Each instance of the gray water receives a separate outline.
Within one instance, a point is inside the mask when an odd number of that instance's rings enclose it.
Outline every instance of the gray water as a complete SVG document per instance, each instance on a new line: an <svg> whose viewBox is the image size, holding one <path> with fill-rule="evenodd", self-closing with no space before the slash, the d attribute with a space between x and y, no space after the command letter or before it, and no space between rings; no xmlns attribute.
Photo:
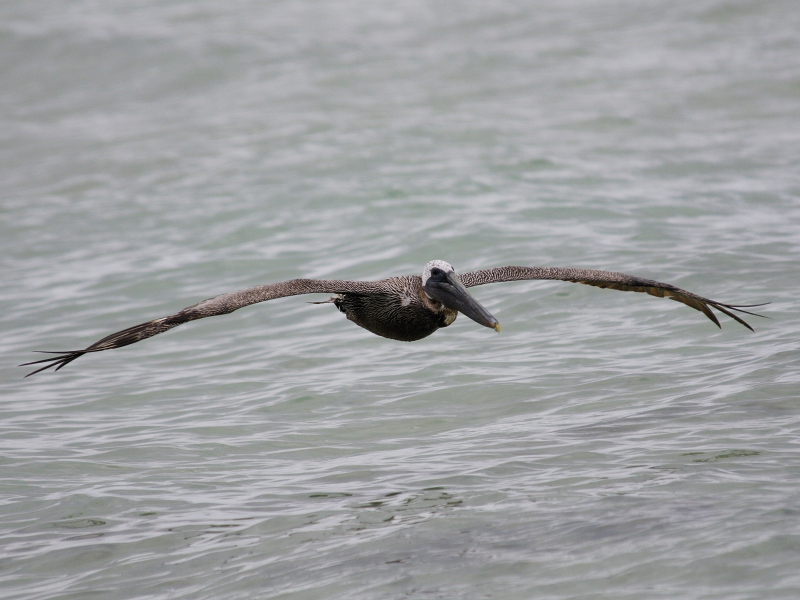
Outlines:
<svg viewBox="0 0 800 600"><path fill-rule="evenodd" d="M0 596L17 599L476 599L800 598L800 321L797 314L800 242L800 11L793 1L605 2L152 2L27 0L0 4L0 390ZM667 300L558 282L518 282L474 288L475 295L504 325L499 335L461 316L452 326L412 345L376 337L348 322L320 296L286 298L188 325L127 348L83 357L60 371L22 379L33 350L81 349L107 334L231 290L298 277L369 279L416 273L437 257L463 271L507 264L570 266L616 270L665 281L728 303L770 302L750 332L723 315L721 331L696 311Z"/></svg>

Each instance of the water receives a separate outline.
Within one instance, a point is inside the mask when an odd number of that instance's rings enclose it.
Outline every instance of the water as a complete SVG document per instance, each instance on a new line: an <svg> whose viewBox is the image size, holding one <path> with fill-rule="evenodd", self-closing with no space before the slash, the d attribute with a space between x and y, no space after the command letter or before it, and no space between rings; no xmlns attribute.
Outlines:
<svg viewBox="0 0 800 600"><path fill-rule="evenodd" d="M507 2L69 2L41 0L0 6L0 249L2 257L0 593L6 598L198 599L573 598L795 599L800 592L800 389L797 292L800 275L800 15L794 2ZM574 266L618 270L667 281L724 302L772 302L753 334L725 317L720 331L700 314L674 302L562 283L520 282L475 288L475 294L504 325L500 335L461 318L451 327L413 345L384 340L353 326L332 308L291 297L189 325L128 348L81 358L61 371L22 380L32 350L81 348L104 335L230 290L297 277L368 279L418 272L435 257L463 271L507 264Z"/></svg>

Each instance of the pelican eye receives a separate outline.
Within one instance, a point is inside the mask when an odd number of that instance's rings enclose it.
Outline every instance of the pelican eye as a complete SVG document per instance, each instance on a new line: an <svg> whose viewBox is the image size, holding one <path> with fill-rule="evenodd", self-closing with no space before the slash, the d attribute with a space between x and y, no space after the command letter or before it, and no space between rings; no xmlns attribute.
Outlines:
<svg viewBox="0 0 800 600"><path fill-rule="evenodd" d="M432 268L430 274L431 272L431 276L438 276L443 274L443 272L441 269L437 268Z"/></svg>

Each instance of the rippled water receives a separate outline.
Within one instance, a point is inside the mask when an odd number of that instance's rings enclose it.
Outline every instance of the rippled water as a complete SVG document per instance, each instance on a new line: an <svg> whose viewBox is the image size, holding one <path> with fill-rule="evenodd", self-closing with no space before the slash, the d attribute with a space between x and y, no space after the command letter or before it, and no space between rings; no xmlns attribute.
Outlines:
<svg viewBox="0 0 800 600"><path fill-rule="evenodd" d="M800 592L800 327L796 299L800 274L800 14L794 2L376 2L56 2L45 0L0 5L0 248L2 252L0 594L7 598L366 599L405 598L796 598ZM381 339L355 327L331 307L305 304L325 297L286 298L187 326L127 348L82 358L59 372L21 379L31 350L81 348L107 334L232 289L297 277L368 279L419 272L434 257L465 270L508 264L573 266L619 270L669 282L724 302L772 302L750 332L725 317L720 331L700 314L673 302L562 283L520 282L475 288L475 294L504 324L499 336L461 317L453 326L413 345Z"/></svg>

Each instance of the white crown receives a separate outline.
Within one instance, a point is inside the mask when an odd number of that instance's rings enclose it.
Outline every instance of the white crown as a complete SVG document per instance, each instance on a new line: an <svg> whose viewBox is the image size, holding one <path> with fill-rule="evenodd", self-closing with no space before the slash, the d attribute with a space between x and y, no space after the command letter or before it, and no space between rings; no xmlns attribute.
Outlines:
<svg viewBox="0 0 800 600"><path fill-rule="evenodd" d="M422 281L423 287L429 278L430 278L432 269L438 268L445 272L454 272L454 268L450 264L445 261L441 260L433 260L427 263L423 271L422 277Z"/></svg>

